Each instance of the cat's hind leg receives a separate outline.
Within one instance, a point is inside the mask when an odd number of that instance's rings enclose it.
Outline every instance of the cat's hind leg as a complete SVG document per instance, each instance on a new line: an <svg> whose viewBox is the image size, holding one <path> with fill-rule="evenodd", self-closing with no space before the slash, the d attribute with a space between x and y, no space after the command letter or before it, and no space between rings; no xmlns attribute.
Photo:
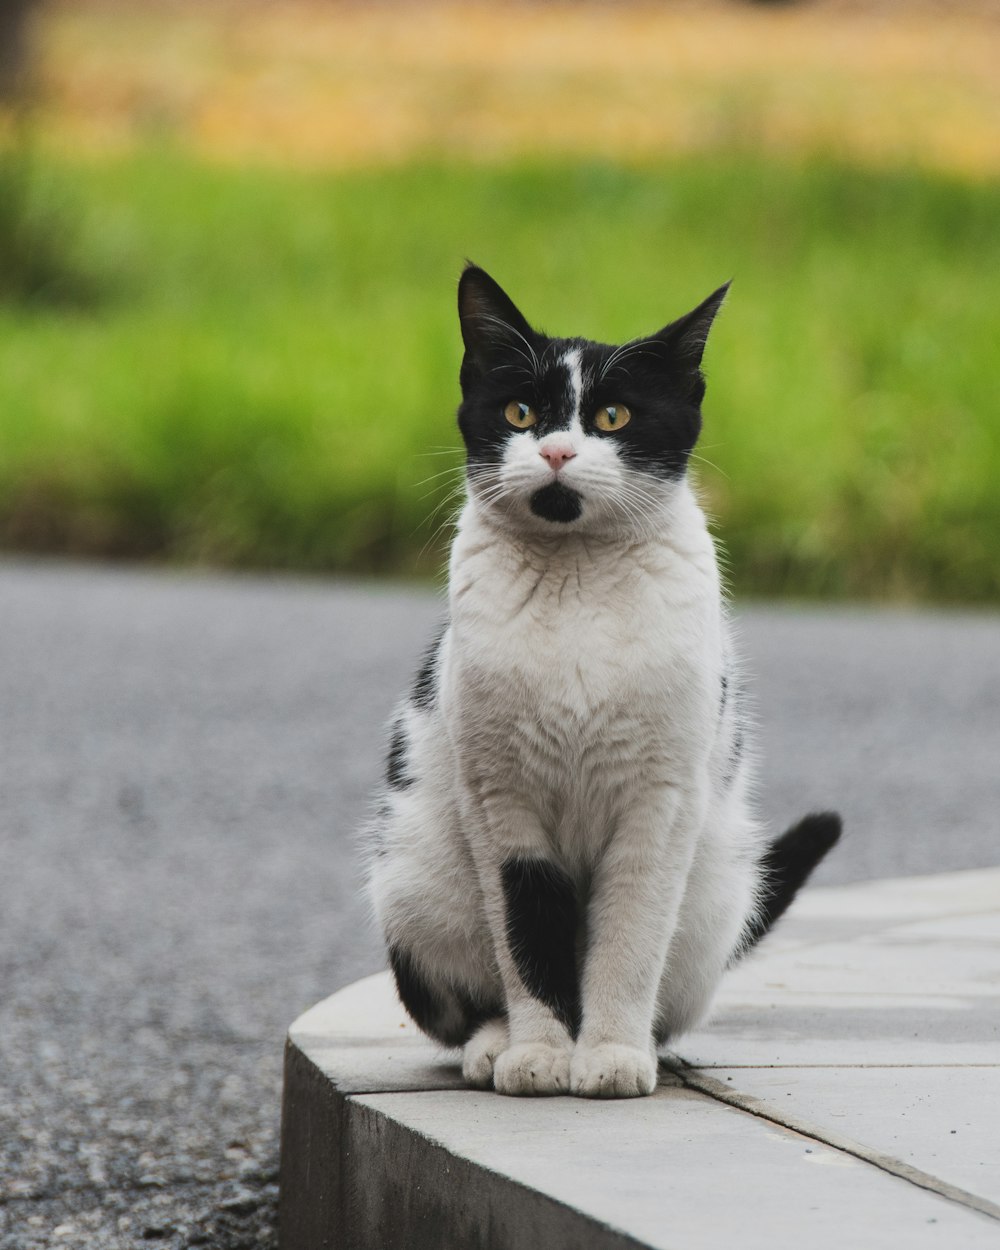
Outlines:
<svg viewBox="0 0 1000 1250"><path fill-rule="evenodd" d="M497 999L490 990L472 982L460 984L447 981L423 970L410 949L394 943L389 948L389 959L400 1001L423 1032L448 1047L464 1046L486 1020L491 1019L498 1008Z"/></svg>
<svg viewBox="0 0 1000 1250"><path fill-rule="evenodd" d="M671 940L658 993L653 1036L657 1046L693 1028L706 1015L720 979L739 948L750 916L755 915L759 880L758 857L759 834L756 825L747 817L730 818L722 827L709 825L699 844L687 879L676 930Z"/></svg>
<svg viewBox="0 0 1000 1250"><path fill-rule="evenodd" d="M423 1032L447 1047L463 1046L484 1022L504 1014L504 1002L498 971L486 927L475 873L448 809L415 784L385 807L374 838L375 848L369 867L369 885L376 915L384 934L400 1001Z"/></svg>
<svg viewBox="0 0 1000 1250"><path fill-rule="evenodd" d="M462 1067L463 1077L470 1086L481 1089L492 1089L494 1085L494 1069L497 1058L509 1047L510 1039L508 1023L505 1017L495 1017L482 1024L464 1046Z"/></svg>

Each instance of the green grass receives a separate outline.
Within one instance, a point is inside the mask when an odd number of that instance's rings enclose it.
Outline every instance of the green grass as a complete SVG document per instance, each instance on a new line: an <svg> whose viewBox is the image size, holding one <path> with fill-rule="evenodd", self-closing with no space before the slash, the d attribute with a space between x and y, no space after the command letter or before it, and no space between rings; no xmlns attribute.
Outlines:
<svg viewBox="0 0 1000 1250"><path fill-rule="evenodd" d="M230 565L426 574L441 558L446 480L421 481L458 462L454 424L460 344L453 303L456 278L466 255L492 270L534 321L551 331L614 340L649 331L692 305L727 277L736 281L710 344L700 482L731 560L733 586L743 593L1000 601L1000 404L996 379L1000 338L1000 185L969 185L932 174L867 172L820 163L802 167L718 157L640 169L570 163L496 168L425 166L361 173L295 173L207 168L165 151L107 164L46 169L74 226L80 272L101 276L102 299L76 308L0 297L0 541L6 548L137 556Z"/></svg>
<svg viewBox="0 0 1000 1250"><path fill-rule="evenodd" d="M76 223L52 197L46 178L37 176L32 153L28 143L19 141L0 154L0 302L30 306L87 304L96 295L94 284L77 254Z"/></svg>

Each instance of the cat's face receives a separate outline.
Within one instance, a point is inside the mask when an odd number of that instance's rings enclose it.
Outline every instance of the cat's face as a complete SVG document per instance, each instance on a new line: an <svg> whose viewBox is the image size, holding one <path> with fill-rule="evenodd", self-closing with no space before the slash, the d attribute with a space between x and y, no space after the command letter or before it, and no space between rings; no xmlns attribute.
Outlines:
<svg viewBox="0 0 1000 1250"><path fill-rule="evenodd" d="M705 389L700 367L707 332L728 288L719 289L694 311L650 337L617 347L581 339L551 338L533 329L498 285L482 270L470 265L463 273L459 289L459 307L465 350L461 373L462 399L458 421L466 446L470 494L479 506L507 524L535 532L631 533L655 527L685 469L701 427L700 405Z"/></svg>

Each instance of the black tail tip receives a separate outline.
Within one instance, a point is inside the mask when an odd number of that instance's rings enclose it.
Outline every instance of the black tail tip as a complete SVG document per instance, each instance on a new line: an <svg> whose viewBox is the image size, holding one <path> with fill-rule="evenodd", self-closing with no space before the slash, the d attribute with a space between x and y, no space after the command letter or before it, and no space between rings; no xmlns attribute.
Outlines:
<svg viewBox="0 0 1000 1250"><path fill-rule="evenodd" d="M780 847L790 849L794 846L800 849L796 859L812 860L810 871L839 841L842 833L843 823L840 814L830 811L809 814L783 834L773 845L772 853Z"/></svg>
<svg viewBox="0 0 1000 1250"><path fill-rule="evenodd" d="M810 813L772 843L764 854L761 864L764 881L764 891L760 912L747 933L746 950L760 940L783 914L806 881L823 858L839 841L842 831L842 822L839 814L832 812Z"/></svg>

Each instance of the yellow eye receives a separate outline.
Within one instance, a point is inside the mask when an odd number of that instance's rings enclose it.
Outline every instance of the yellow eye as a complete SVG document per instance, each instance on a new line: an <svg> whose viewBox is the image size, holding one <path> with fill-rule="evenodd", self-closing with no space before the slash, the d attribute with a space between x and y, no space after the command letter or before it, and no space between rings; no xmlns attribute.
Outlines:
<svg viewBox="0 0 1000 1250"><path fill-rule="evenodd" d="M606 432L614 432L625 426L631 420L631 414L628 408L621 404L605 406L596 412L594 422L598 430Z"/></svg>
<svg viewBox="0 0 1000 1250"><path fill-rule="evenodd" d="M512 401L505 406L504 415L508 423L518 429L526 429L537 424L537 416L529 406L523 403Z"/></svg>

